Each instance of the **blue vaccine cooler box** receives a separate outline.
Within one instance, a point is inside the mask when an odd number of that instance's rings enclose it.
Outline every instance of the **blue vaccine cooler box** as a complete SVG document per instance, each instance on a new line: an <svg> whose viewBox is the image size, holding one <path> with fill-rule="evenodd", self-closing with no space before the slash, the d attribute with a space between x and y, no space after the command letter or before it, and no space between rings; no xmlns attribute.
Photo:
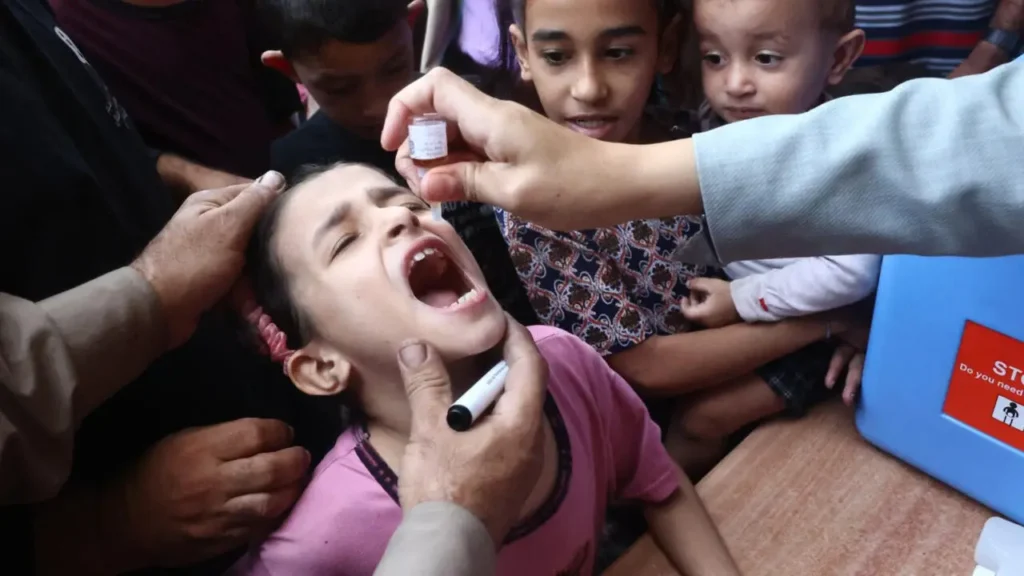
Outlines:
<svg viewBox="0 0 1024 576"><path fill-rule="evenodd" d="M857 416L857 428L868 441L1020 524L1024 524L1024 256L979 259L899 256L884 258Z"/></svg>

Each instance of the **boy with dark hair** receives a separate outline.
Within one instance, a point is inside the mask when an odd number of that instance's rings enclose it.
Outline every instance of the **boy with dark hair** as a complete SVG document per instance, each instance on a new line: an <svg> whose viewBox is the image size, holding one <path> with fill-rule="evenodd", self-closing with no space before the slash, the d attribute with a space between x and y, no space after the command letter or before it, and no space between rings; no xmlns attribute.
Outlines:
<svg viewBox="0 0 1024 576"><path fill-rule="evenodd" d="M394 171L394 155L380 148L379 139L388 103L393 95L413 79L416 73L412 25L422 10L422 1L395 0L353 1L321 0L261 0L259 6L266 26L277 49L265 52L262 57L263 63L297 83L303 84L320 107L320 111L298 129L272 144L272 167L290 179L302 165L343 161L368 163L388 171Z"/></svg>
<svg viewBox="0 0 1024 576"><path fill-rule="evenodd" d="M412 27L423 10L423 0L260 0L259 4L267 30L278 49L265 52L262 57L265 65L304 85L321 109L304 124L272 145L271 165L290 181L304 165L344 162L369 164L395 175L395 153L382 150L379 139L390 98L417 76ZM504 308L522 324L536 324L536 316L518 279L489 206L461 202L445 204L445 216L469 247L483 270L488 283Z"/></svg>

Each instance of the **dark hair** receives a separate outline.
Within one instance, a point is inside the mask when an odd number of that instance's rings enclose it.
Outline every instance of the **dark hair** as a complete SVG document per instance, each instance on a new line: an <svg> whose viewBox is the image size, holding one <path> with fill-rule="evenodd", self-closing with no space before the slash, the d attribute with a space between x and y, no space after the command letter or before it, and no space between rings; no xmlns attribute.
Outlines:
<svg viewBox="0 0 1024 576"><path fill-rule="evenodd" d="M340 163L328 165L309 165L301 167L293 176L291 185L275 199L261 216L250 240L247 252L247 273L256 303L284 335L288 349L296 350L306 345L315 335L312 322L291 297L289 280L274 249L274 242L281 213L286 206L296 187L340 165Z"/></svg>
<svg viewBox="0 0 1024 576"><path fill-rule="evenodd" d="M681 8L680 4L680 0L651 0L654 4L658 12L659 22L662 26L667 25L675 15L679 13ZM515 23L525 30L525 18L526 4L528 0L500 0L506 4Z"/></svg>
<svg viewBox="0 0 1024 576"><path fill-rule="evenodd" d="M700 67L692 21L692 0L646 0L654 3L658 15L659 35L664 32L664 28L678 15L682 21L679 28L680 40L680 48L674 68L668 75L652 86L651 103L667 99L671 105L695 108L702 99L700 77ZM519 68L513 43L509 30L510 25L515 24L525 31L526 7L528 0L496 0L498 4L497 15L499 30L501 37L497 59L495 66L502 69L511 82L518 78Z"/></svg>
<svg viewBox="0 0 1024 576"><path fill-rule="evenodd" d="M408 0L258 0L258 5L265 29L277 48L288 58L316 53L323 45L332 40L357 44L367 44L377 41L408 16Z"/></svg>
<svg viewBox="0 0 1024 576"><path fill-rule="evenodd" d="M835 31L841 34L845 34L853 30L856 25L856 15L855 4L853 0L825 0L821 6L822 14L822 25L827 29Z"/></svg>

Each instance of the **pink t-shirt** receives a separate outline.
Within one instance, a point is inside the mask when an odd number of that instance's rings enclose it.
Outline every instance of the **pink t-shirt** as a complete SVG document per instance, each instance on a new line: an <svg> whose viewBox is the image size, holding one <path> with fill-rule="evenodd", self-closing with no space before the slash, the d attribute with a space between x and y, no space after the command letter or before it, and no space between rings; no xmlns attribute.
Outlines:
<svg viewBox="0 0 1024 576"><path fill-rule="evenodd" d="M660 433L640 399L594 350L569 333L550 327L532 327L531 332L550 368L549 395L545 410L557 441L559 465L556 486L548 500L511 532L498 556L498 575L572 575L592 573L597 540L609 501L631 500L657 504L672 495L678 486L675 466L660 442ZM397 477L370 446L363 431L359 428L344 432L316 470L309 485L282 526L236 565L232 573L258 576L325 575L371 576L402 516L396 493Z"/></svg>

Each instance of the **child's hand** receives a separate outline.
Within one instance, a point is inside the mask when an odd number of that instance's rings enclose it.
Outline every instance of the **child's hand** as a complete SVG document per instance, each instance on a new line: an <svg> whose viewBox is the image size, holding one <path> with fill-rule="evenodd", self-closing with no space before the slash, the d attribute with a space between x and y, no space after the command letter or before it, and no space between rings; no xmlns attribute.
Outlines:
<svg viewBox="0 0 1024 576"><path fill-rule="evenodd" d="M731 295L730 282L714 278L692 278L687 285L692 294L681 300L680 305L683 315L689 320L710 328L715 328L737 323L742 321L737 311Z"/></svg>
<svg viewBox="0 0 1024 576"><path fill-rule="evenodd" d="M843 342L835 351L831 360L825 379L825 385L830 390L834 388L844 368L848 369L842 394L843 402L848 406L852 406L859 391L861 383L866 355L864 351L855 347L849 343Z"/></svg>

